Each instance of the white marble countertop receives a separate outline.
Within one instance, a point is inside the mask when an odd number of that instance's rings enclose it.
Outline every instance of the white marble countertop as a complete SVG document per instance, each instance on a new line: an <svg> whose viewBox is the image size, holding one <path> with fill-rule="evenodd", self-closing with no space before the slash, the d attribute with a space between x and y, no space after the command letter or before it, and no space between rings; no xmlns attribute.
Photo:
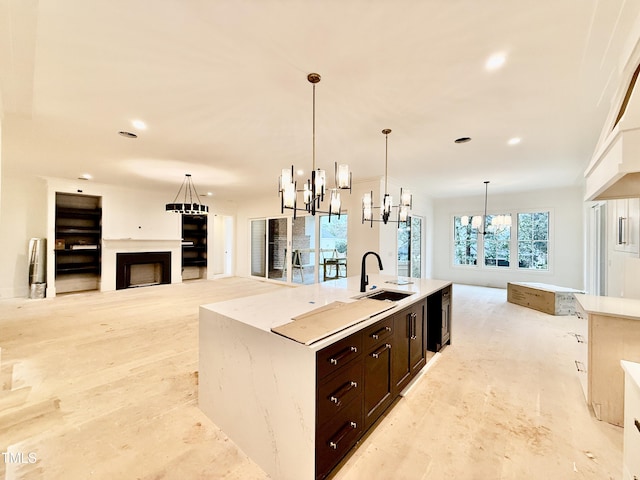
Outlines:
<svg viewBox="0 0 640 480"><path fill-rule="evenodd" d="M640 320L640 299L625 298L602 296L579 294L575 294L576 299L586 312L595 314Z"/></svg>
<svg viewBox="0 0 640 480"><path fill-rule="evenodd" d="M270 333L272 328L288 323L294 317L335 301L350 302L357 301L357 297L364 295L360 291L360 276L354 276L316 284L285 288L275 292L204 305L201 307ZM397 302L395 307L375 317L376 321L453 283L449 281L411 278L374 274L370 274L367 289L369 293L380 289L415 293ZM333 341L369 324L364 321L332 336ZM398 279L412 282L405 285L394 284Z"/></svg>
<svg viewBox="0 0 640 480"><path fill-rule="evenodd" d="M621 360L621 365L624 370L627 374L640 389L640 363L633 362Z"/></svg>

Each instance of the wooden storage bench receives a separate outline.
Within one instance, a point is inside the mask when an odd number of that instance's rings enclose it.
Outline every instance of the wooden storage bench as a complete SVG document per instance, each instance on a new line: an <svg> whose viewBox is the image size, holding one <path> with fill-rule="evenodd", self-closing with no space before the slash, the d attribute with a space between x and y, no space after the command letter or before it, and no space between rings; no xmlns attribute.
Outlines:
<svg viewBox="0 0 640 480"><path fill-rule="evenodd" d="M508 302L531 308L552 315L573 315L575 312L575 293L584 293L584 291L563 287L541 283L523 282L509 282L507 286L507 298Z"/></svg>

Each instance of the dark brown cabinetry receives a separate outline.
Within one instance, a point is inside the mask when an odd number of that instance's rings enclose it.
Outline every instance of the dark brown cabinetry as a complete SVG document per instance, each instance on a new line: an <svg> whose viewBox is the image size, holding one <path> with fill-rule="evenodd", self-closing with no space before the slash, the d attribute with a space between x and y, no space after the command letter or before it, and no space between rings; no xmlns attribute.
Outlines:
<svg viewBox="0 0 640 480"><path fill-rule="evenodd" d="M393 401L392 381L391 379L394 318L391 316L373 325L363 331L363 341L365 346L364 359L364 408L365 428L369 428Z"/></svg>
<svg viewBox="0 0 640 480"><path fill-rule="evenodd" d="M422 300L394 315L393 369L392 376L394 387L394 392L399 393L411 380L415 374L426 364L425 311L425 304Z"/></svg>
<svg viewBox="0 0 640 480"><path fill-rule="evenodd" d="M362 402L363 394L362 332L358 332L318 352L316 356L317 387L316 402L316 478L320 479L326 477L331 470L353 446L364 431Z"/></svg>
<svg viewBox="0 0 640 480"><path fill-rule="evenodd" d="M316 479L324 479L390 405L400 393L426 364L427 331L426 326L426 300L421 300L317 352L316 359L317 388L316 395Z"/></svg>
<svg viewBox="0 0 640 480"><path fill-rule="evenodd" d="M428 332L427 333L427 349L430 351L438 352L446 345L450 343L451 319L451 286L449 286L427 297Z"/></svg>
<svg viewBox="0 0 640 480"><path fill-rule="evenodd" d="M55 222L55 274L56 278L73 274L99 276L101 268L101 240L102 232L101 228L102 212L100 205L101 201L100 197L75 194L56 193Z"/></svg>

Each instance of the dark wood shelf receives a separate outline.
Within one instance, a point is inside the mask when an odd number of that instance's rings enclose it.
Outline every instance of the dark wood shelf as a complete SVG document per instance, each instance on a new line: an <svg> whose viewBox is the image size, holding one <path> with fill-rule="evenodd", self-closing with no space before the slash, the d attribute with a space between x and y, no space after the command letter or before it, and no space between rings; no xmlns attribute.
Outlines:
<svg viewBox="0 0 640 480"><path fill-rule="evenodd" d="M100 236L101 230L94 227L89 227L85 228L73 226L73 227L58 226L55 230L56 230L56 235L72 235L95 236Z"/></svg>
<svg viewBox="0 0 640 480"><path fill-rule="evenodd" d="M94 263L65 263L63 264L57 264L56 269L56 275L66 274L83 273L100 273L100 266Z"/></svg>
<svg viewBox="0 0 640 480"><path fill-rule="evenodd" d="M96 249L56 249L55 251L56 255L70 256L71 255L100 255L100 249L98 248Z"/></svg>
<svg viewBox="0 0 640 480"><path fill-rule="evenodd" d="M203 215L182 215L182 238L183 242L191 242L191 245L182 245L182 267L207 267L207 216Z"/></svg>

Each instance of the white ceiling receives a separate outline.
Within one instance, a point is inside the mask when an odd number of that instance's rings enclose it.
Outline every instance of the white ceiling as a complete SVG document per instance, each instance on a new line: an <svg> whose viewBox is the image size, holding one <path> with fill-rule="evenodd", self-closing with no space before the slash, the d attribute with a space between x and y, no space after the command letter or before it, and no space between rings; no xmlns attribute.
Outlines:
<svg viewBox="0 0 640 480"><path fill-rule="evenodd" d="M384 128L389 128L389 175L435 198L483 194L483 180L491 180L491 192L511 192L581 184L583 171L589 162L619 84L622 55L629 50L629 34L637 28L640 0L156 0L0 0L0 106L3 110L2 169L10 174L19 171L73 179L90 172L94 182L176 190L185 173L191 173L200 194L211 190L218 199L234 198L240 189L275 195L279 170L292 164L309 171L312 159L312 87L305 77L312 71L322 75L316 91L316 158L319 166L332 171L334 161L350 163L355 181L384 174ZM483 64L495 52L508 56L503 68L488 72ZM131 125L133 118L145 121L149 128L141 132ZM139 133L137 140L118 136L120 129ZM454 144L454 138L472 136L470 143ZM523 138L517 146L506 145L511 137Z"/></svg>

